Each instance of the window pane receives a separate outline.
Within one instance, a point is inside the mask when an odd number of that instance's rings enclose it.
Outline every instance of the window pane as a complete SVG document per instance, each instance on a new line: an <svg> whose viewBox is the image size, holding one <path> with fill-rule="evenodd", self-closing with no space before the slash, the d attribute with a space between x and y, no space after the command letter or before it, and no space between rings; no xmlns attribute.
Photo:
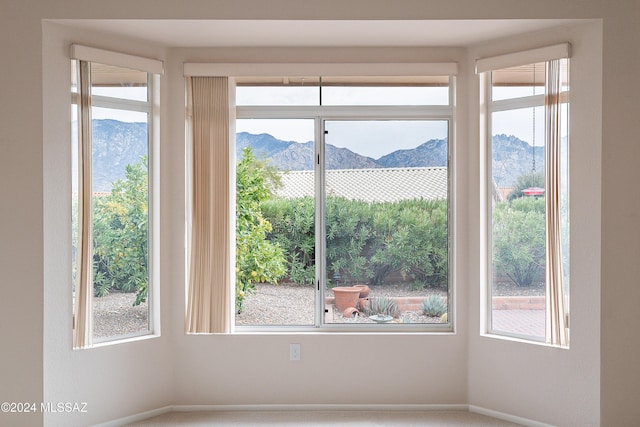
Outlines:
<svg viewBox="0 0 640 427"><path fill-rule="evenodd" d="M308 86L238 86L236 89L236 105L241 106L263 106L267 105L278 106L300 106L319 105L320 101L319 88L316 84Z"/></svg>
<svg viewBox="0 0 640 427"><path fill-rule="evenodd" d="M133 70L125 68L95 63L91 63L91 94L116 98L141 101L148 101L147 78L147 73L143 71Z"/></svg>
<svg viewBox="0 0 640 427"><path fill-rule="evenodd" d="M544 106L492 113L492 184L494 188L492 202L492 286L490 290L492 304L491 330L541 339L545 336L545 250L544 153Z"/></svg>
<svg viewBox="0 0 640 427"><path fill-rule="evenodd" d="M149 281L148 264L148 169L147 164L148 142L148 119L146 114L93 107L92 112L92 170L94 265L94 294L93 303L94 339L100 339L149 332L149 307L145 297Z"/></svg>
<svg viewBox="0 0 640 427"><path fill-rule="evenodd" d="M386 121L325 121L326 266L326 290L325 323L375 323L402 324L447 323L449 290L448 275L448 121L413 121L390 120Z"/></svg>
<svg viewBox="0 0 640 427"><path fill-rule="evenodd" d="M315 282L315 214L314 187L314 120L283 120L237 120L236 154L237 158L236 181L236 326L267 326L271 325L310 326L315 324L316 287Z"/></svg>
<svg viewBox="0 0 640 427"><path fill-rule="evenodd" d="M401 86L379 87L337 86L322 86L322 105L449 105L449 90L448 86Z"/></svg>

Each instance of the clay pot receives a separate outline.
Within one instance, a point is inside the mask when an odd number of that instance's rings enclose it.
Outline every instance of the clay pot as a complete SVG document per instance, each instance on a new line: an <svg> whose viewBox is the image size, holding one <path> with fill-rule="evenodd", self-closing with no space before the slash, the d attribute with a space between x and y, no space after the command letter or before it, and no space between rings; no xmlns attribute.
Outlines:
<svg viewBox="0 0 640 427"><path fill-rule="evenodd" d="M335 300L335 306L339 312L344 312L348 308L357 306L360 293L360 289L353 287L334 287L332 290L334 294Z"/></svg>
<svg viewBox="0 0 640 427"><path fill-rule="evenodd" d="M369 303L369 299L367 298L359 298L358 306L359 310L364 311L365 311Z"/></svg>
<svg viewBox="0 0 640 427"><path fill-rule="evenodd" d="M370 292L370 289L368 285L362 284L358 284L360 285L355 285L353 286L360 289L360 298L367 298Z"/></svg>
<svg viewBox="0 0 640 427"><path fill-rule="evenodd" d="M345 317L350 318L354 317L359 314L359 311L354 307L348 307L348 308L344 310L342 314L344 318Z"/></svg>

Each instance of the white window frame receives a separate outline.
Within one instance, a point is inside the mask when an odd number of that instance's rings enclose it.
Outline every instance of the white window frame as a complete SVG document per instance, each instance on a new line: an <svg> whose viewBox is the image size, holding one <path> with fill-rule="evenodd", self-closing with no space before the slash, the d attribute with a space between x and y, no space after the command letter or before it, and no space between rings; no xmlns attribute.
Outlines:
<svg viewBox="0 0 640 427"><path fill-rule="evenodd" d="M481 257L481 290L480 331L481 335L496 338L503 338L552 346L558 346L547 342L547 337L537 337L496 330L492 328L492 318L493 312L491 288L492 284L492 205L491 200L493 196L492 173L492 154L491 150L492 136L492 114L496 112L508 111L527 108L545 107L545 98L544 94L497 100L492 100L492 71L560 59L569 59L571 55L571 46L568 42L560 44L480 59L476 61L476 72L479 76L480 86L480 119L481 183L481 240L482 244ZM569 103L569 91L563 91L560 95L560 103ZM569 315L570 309L567 302L566 315L566 324L569 325ZM545 305L550 305L545 291ZM545 173L548 166L545 162Z"/></svg>
<svg viewBox="0 0 640 427"><path fill-rule="evenodd" d="M449 105L402 106L236 106L236 119L305 119L314 120L315 132L315 154L321 160L315 164L316 188L315 192L316 214L316 290L315 325L309 326L268 325L262 326L235 326L235 314L232 320L232 332L324 332L400 333L407 332L454 333L455 305L455 219L454 160L455 98L456 64L437 64L437 70L452 73L449 77ZM325 214L323 171L324 161L324 122L334 120L439 120L448 122L448 227L449 255L448 272L448 322L443 324L406 324L398 325L370 324L337 324L324 322L325 297L326 285L324 272L326 268ZM223 70L228 72L246 68L246 64L241 68L224 65ZM195 72L189 65L185 63L185 72ZM394 73L404 69L393 64ZM424 65L432 66L435 64L422 64L421 71L429 70ZM205 67L196 67L199 72L206 74ZM303 71L309 74L306 63ZM393 68L382 67L386 72ZM350 75L355 75L351 68ZM281 67L275 69L282 72ZM235 153L235 145L231 151ZM377 72L379 67L373 67Z"/></svg>
<svg viewBox="0 0 640 427"><path fill-rule="evenodd" d="M105 108L146 113L148 118L147 122L148 198L147 202L148 210L147 240L148 294L147 298L148 312L148 326L146 330L127 334L97 338L93 338L93 310L92 303L87 309L90 328L89 341L82 349L160 335L160 300L159 296L160 280L159 267L160 239L160 226L159 215L160 211L159 164L160 112L160 76L164 71L163 61L79 45L73 43L70 47L70 60L76 60L78 64L82 61L126 68L147 73L147 101L142 101L89 94L91 101L91 107ZM71 96L71 103L78 107L78 116L81 116L80 86ZM93 289L89 289L91 293L93 298ZM78 76L81 71L78 65ZM74 319L77 317L74 308Z"/></svg>

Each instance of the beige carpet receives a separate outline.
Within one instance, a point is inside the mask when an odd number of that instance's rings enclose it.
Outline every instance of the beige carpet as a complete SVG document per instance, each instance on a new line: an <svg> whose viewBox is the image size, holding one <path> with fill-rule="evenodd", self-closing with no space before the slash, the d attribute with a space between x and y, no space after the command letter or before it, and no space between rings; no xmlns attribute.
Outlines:
<svg viewBox="0 0 640 427"><path fill-rule="evenodd" d="M397 426L401 427L418 426L445 427L506 427L519 425L513 423L496 419L482 415L461 411L328 411L252 411L172 412L129 425L132 426L188 426L192 427L209 426L298 426L305 427L338 426L360 427L371 426Z"/></svg>

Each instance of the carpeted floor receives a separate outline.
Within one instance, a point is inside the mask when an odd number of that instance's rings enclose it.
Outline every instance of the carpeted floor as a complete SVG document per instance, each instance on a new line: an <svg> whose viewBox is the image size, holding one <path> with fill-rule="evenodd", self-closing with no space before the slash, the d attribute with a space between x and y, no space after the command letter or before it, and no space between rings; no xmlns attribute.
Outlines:
<svg viewBox="0 0 640 427"><path fill-rule="evenodd" d="M338 426L361 427L375 426L394 427L425 426L434 427L511 427L519 425L513 423L465 411L323 411L250 411L172 412L129 425L134 427L167 426L188 426L193 427L216 426L226 427L251 426L286 426L315 427Z"/></svg>

